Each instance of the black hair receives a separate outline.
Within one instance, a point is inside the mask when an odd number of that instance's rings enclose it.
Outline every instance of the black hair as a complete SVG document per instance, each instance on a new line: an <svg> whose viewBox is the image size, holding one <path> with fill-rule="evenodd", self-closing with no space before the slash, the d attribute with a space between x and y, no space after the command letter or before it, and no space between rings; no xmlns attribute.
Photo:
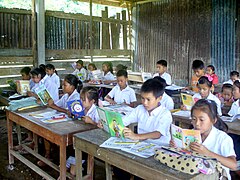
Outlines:
<svg viewBox="0 0 240 180"><path fill-rule="evenodd" d="M239 72L235 71L231 71L230 73L230 77L235 76L239 77Z"/></svg>
<svg viewBox="0 0 240 180"><path fill-rule="evenodd" d="M157 64L162 65L162 66L167 67L167 61L162 59L162 60L157 61L156 65Z"/></svg>
<svg viewBox="0 0 240 180"><path fill-rule="evenodd" d="M211 68L212 71L215 72L215 67L212 65L208 65L207 67Z"/></svg>
<svg viewBox="0 0 240 180"><path fill-rule="evenodd" d="M156 79L159 80L162 84L164 88L165 90L165 88L167 84L166 85L166 80L159 76L156 76L152 79Z"/></svg>
<svg viewBox="0 0 240 180"><path fill-rule="evenodd" d="M79 60L75 63L80 64L83 66L83 61L81 60Z"/></svg>
<svg viewBox="0 0 240 180"><path fill-rule="evenodd" d="M195 70L200 69L204 69L204 62L201 60L194 60L192 63L192 69Z"/></svg>
<svg viewBox="0 0 240 180"><path fill-rule="evenodd" d="M103 65L106 65L108 69L112 74L113 72L113 66L111 62L103 62L102 66Z"/></svg>
<svg viewBox="0 0 240 180"><path fill-rule="evenodd" d="M29 75L29 74L31 70L31 68L29 67L23 67L20 72L22 74L24 74Z"/></svg>
<svg viewBox="0 0 240 180"><path fill-rule="evenodd" d="M202 84L206 84L210 89L212 86L212 81L210 81L209 82L208 77L204 76L201 76L198 81L197 85Z"/></svg>
<svg viewBox="0 0 240 180"><path fill-rule="evenodd" d="M74 86L77 91L80 92L83 86L82 82L74 75L73 74L69 74L65 76L64 80L71 85Z"/></svg>
<svg viewBox="0 0 240 180"><path fill-rule="evenodd" d="M44 71L46 70L46 68L45 64L40 64L39 67L41 69Z"/></svg>
<svg viewBox="0 0 240 180"><path fill-rule="evenodd" d="M240 89L240 81L239 80L235 80L237 81L234 81L233 85L234 85Z"/></svg>
<svg viewBox="0 0 240 180"><path fill-rule="evenodd" d="M224 89L228 89L233 90L233 85L232 85L228 83L225 84L224 83L221 89L221 91L222 93Z"/></svg>
<svg viewBox="0 0 240 180"><path fill-rule="evenodd" d="M90 100L89 101L93 100L95 101L94 104L96 104L98 107L98 92L97 88L91 87L87 86L89 87L84 87L81 92L81 95L88 96L86 97Z"/></svg>
<svg viewBox="0 0 240 180"><path fill-rule="evenodd" d="M46 73L42 68L37 68L33 69L31 72L30 70L30 74L33 76L36 76L41 75L41 79L43 79L45 77Z"/></svg>
<svg viewBox="0 0 240 180"><path fill-rule="evenodd" d="M164 87L162 83L159 80L155 79L148 79L148 80L144 82L141 88L141 92L144 93L150 93L152 92L155 97L156 98L157 98L163 95L164 91Z"/></svg>
<svg viewBox="0 0 240 180"><path fill-rule="evenodd" d="M229 131L228 130L228 127L219 116L217 112L217 106L216 102L211 100L205 99L200 99L194 104L191 110L191 116L193 115L193 111L195 110L199 110L204 112L204 113L208 114L209 117L212 122L216 128L225 132ZM216 119L216 123L215 121Z"/></svg>
<svg viewBox="0 0 240 180"><path fill-rule="evenodd" d="M45 67L45 68L50 70L54 70L54 71L57 75L57 72L54 65L52 64L47 64Z"/></svg>
<svg viewBox="0 0 240 180"><path fill-rule="evenodd" d="M120 70L127 70L127 66L125 66L122 64L118 64L116 67L116 72Z"/></svg>
<svg viewBox="0 0 240 180"><path fill-rule="evenodd" d="M128 74L127 71L122 69L123 70L119 70L116 75L117 77L124 76L126 78L128 78Z"/></svg>
<svg viewBox="0 0 240 180"><path fill-rule="evenodd" d="M92 66L94 70L97 70L97 68L95 64L93 63L89 63L88 66Z"/></svg>

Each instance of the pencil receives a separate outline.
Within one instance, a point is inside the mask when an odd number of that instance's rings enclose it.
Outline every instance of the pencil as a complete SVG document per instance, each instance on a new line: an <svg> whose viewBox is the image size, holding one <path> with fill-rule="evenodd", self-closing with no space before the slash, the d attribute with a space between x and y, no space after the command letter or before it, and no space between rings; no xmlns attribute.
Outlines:
<svg viewBox="0 0 240 180"><path fill-rule="evenodd" d="M18 109L18 111L20 111L32 108L40 106L38 105L30 105L32 106L23 107Z"/></svg>

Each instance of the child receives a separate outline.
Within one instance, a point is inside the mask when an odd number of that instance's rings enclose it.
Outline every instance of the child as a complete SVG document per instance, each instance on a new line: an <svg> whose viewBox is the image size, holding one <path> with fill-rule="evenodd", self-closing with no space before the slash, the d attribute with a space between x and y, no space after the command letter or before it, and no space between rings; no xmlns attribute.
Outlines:
<svg viewBox="0 0 240 180"><path fill-rule="evenodd" d="M230 172L229 174L229 169L236 169L236 157L233 146L233 142L231 138L224 132L213 126L216 124L224 124L217 114L217 109L216 104L214 101L202 99L195 103L195 104L192 108L191 113L193 129L200 130L202 141L203 143L201 144L194 142L190 144L190 149L197 152L197 153L205 155L216 159L226 168L228 178L231 179ZM170 141L170 146L176 147L176 146L173 140Z"/></svg>
<svg viewBox="0 0 240 180"><path fill-rule="evenodd" d="M239 72L235 71L231 71L230 74L230 79L227 81L222 84L225 84L227 83L233 85L233 83L237 80L239 80Z"/></svg>
<svg viewBox="0 0 240 180"><path fill-rule="evenodd" d="M127 126L132 123L138 123L138 134L135 134L132 130L128 128L124 128L124 136L131 139L136 140L141 140L152 139L153 143L161 144L169 142L170 138L170 126L172 122L172 117L170 111L168 110L159 103L161 99L164 92L164 88L162 84L156 79L150 79L145 81L141 88L141 95L142 105L137 106L129 115L123 118L123 122L125 126Z"/></svg>
<svg viewBox="0 0 240 180"><path fill-rule="evenodd" d="M49 92L55 103L58 99L59 101L59 96L58 89L57 85L52 83L50 79L46 74L46 73L43 69L37 68L35 68L30 72L32 80L35 84L33 88L30 90L33 92L28 92L28 96L36 96L34 97L38 98L36 94L34 93L36 88L37 88L41 85L44 84L46 88Z"/></svg>
<svg viewBox="0 0 240 180"><path fill-rule="evenodd" d="M115 79L113 73L112 63L108 62L104 62L102 65L103 74L102 81L104 84L109 84L113 82L114 80L115 82Z"/></svg>
<svg viewBox="0 0 240 180"><path fill-rule="evenodd" d="M88 75L87 80L92 81L90 80L94 80L94 78L92 72L93 71L97 70L97 68L95 64L93 63L89 63L88 66Z"/></svg>
<svg viewBox="0 0 240 180"><path fill-rule="evenodd" d="M221 117L222 114L221 109L221 103L219 99L214 95L211 92L212 82L207 78L209 77L203 76L199 78L197 85L198 89L199 89L199 93L195 93L197 94L193 95L193 98L195 102L199 99L207 99L215 101L217 105L217 109L218 113Z"/></svg>
<svg viewBox="0 0 240 180"><path fill-rule="evenodd" d="M119 70L123 70L127 71L127 66L125 66L122 64L118 64L115 69L116 74Z"/></svg>
<svg viewBox="0 0 240 180"><path fill-rule="evenodd" d="M215 67L212 65L208 65L206 71L206 75L212 77L213 81L212 79L212 84L214 85L219 83L218 78L218 77L215 73Z"/></svg>
<svg viewBox="0 0 240 180"><path fill-rule="evenodd" d="M204 65L203 61L199 60L194 60L192 64L192 69L194 73L194 75L192 76L190 88L189 89L195 92L198 92L198 88L197 85L198 79L202 76L204 76Z"/></svg>
<svg viewBox="0 0 240 180"><path fill-rule="evenodd" d="M120 104L125 103L130 106L133 107L134 107L134 104L137 100L136 99L135 91L131 88L129 87L127 83L128 79L128 75L127 71L123 70L119 70L116 75L117 77L117 83L118 83L108 94L104 99L110 103L111 104Z"/></svg>
<svg viewBox="0 0 240 180"><path fill-rule="evenodd" d="M22 68L20 72L22 76L22 80L29 80L30 86L30 91L34 86L35 85L31 78L30 74L31 68L29 67L25 67L23 68Z"/></svg>
<svg viewBox="0 0 240 180"><path fill-rule="evenodd" d="M233 94L232 95L233 87L231 84L225 83L227 84L223 84L221 91L222 92L218 94L218 97L221 103L222 107L225 106L231 106L234 101Z"/></svg>
<svg viewBox="0 0 240 180"><path fill-rule="evenodd" d="M167 61L165 60L160 60L158 61L157 61L156 65L157 69L157 73L152 76L154 77L159 76L163 78L164 79L165 79L167 85L171 85L172 83L171 79L171 75L165 71L167 71Z"/></svg>
<svg viewBox="0 0 240 180"><path fill-rule="evenodd" d="M80 82L81 80L82 82L86 80L87 76L87 71L84 67L83 65L83 61L82 60L78 60L76 63L76 69L75 70L72 74L79 78Z"/></svg>
<svg viewBox="0 0 240 180"><path fill-rule="evenodd" d="M162 100L161 98L160 103L161 105L169 110L173 110L174 108L174 104L173 100L169 95L164 92L162 96ZM166 83L165 79L161 78L160 76L157 76L153 78L159 80L162 84L164 88L165 91Z"/></svg>
<svg viewBox="0 0 240 180"><path fill-rule="evenodd" d="M56 84L59 89L60 87L60 79L58 75L56 70L55 69L54 65L50 64L47 64L46 67L46 73L50 78L52 82Z"/></svg>

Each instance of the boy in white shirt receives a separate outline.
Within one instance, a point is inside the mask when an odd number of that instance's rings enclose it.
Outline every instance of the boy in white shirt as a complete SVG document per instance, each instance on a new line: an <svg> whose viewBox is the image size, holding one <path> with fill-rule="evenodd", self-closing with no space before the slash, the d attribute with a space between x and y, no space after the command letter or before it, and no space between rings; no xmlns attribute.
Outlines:
<svg viewBox="0 0 240 180"><path fill-rule="evenodd" d="M82 60L78 60L76 63L76 68L74 72L72 74L79 78L79 80L83 82L83 81L87 80L87 71L84 67L83 65L83 61Z"/></svg>
<svg viewBox="0 0 240 180"><path fill-rule="evenodd" d="M134 107L134 103L137 101L136 98L135 91L131 88L129 87L127 83L128 79L128 74L126 70L119 70L116 75L117 77L117 83L118 83L108 94L104 99L110 103L111 104L120 104L124 103L132 107Z"/></svg>
<svg viewBox="0 0 240 180"><path fill-rule="evenodd" d="M231 71L230 74L230 79L229 80L224 82L223 84L229 84L233 85L233 83L237 80L239 80L239 72L235 71Z"/></svg>
<svg viewBox="0 0 240 180"><path fill-rule="evenodd" d="M165 79L167 85L171 85L172 84L171 75L165 71L167 71L167 61L165 60L159 60L156 65L157 71L157 73L152 76L154 77L159 76L163 78L164 79Z"/></svg>
<svg viewBox="0 0 240 180"><path fill-rule="evenodd" d="M132 130L128 128L124 128L124 136L131 139L136 140L142 140L151 139L154 143L159 144L163 144L163 143L167 144L170 139L170 126L172 122L172 117L170 111L168 110L159 103L161 99L164 92L164 88L162 84L156 79L149 79L142 85L141 89L141 93L142 105L137 106L129 115L123 118L123 122L125 126L127 126L132 123L138 123L138 134L135 134Z"/></svg>

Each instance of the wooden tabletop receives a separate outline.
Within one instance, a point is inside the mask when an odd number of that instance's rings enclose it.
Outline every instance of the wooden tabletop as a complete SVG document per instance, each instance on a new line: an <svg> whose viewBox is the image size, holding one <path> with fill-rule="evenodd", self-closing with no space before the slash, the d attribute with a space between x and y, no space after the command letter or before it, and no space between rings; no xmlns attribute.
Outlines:
<svg viewBox="0 0 240 180"><path fill-rule="evenodd" d="M75 143L75 151L79 150L83 151L108 163L122 169L142 178L147 179L216 179L216 174L208 175L201 174L195 175L191 175L180 172L166 166L157 161L153 157L147 158L142 158L128 153L120 150L101 148L98 146L109 138L108 134L101 129L95 129L90 131L79 133L74 135Z"/></svg>

